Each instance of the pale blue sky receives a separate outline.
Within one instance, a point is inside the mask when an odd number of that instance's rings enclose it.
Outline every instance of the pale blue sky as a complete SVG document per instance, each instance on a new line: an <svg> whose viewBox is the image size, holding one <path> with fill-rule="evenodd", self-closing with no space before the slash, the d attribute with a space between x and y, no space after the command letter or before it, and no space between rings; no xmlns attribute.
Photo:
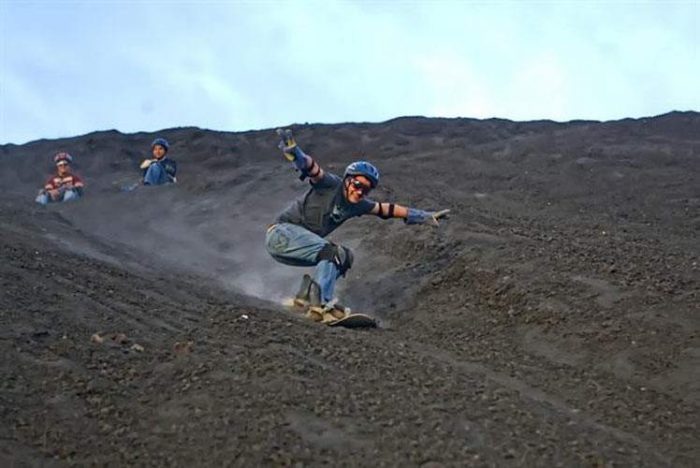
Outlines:
<svg viewBox="0 0 700 468"><path fill-rule="evenodd" d="M487 118L572 120L577 119L607 120L656 115L673 110L700 110L700 0L667 2L635 1L478 2L428 1L141 1L34 1L0 0L0 144L78 135L97 130L116 129L123 132L154 131L183 125L229 131L268 128L298 122L378 122L404 115Z"/></svg>

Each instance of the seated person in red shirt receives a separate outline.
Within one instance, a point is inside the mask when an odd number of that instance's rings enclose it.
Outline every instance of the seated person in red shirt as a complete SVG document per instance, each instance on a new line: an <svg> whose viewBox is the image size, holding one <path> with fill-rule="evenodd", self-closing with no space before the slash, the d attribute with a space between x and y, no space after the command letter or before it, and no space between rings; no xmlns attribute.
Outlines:
<svg viewBox="0 0 700 468"><path fill-rule="evenodd" d="M57 173L50 177L36 199L36 202L45 205L51 202L61 202L75 200L81 197L83 193L84 185L83 181L76 175L71 172L70 165L72 162L72 156L65 152L59 152L53 157L57 167Z"/></svg>

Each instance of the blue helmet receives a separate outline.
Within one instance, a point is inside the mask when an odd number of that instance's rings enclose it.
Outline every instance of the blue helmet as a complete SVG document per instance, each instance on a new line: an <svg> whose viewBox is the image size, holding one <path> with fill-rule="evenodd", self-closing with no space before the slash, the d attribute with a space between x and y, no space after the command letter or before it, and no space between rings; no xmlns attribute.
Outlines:
<svg viewBox="0 0 700 468"><path fill-rule="evenodd" d="M344 177L361 175L369 179L372 186L374 188L378 185L380 176L378 169L373 165L366 161L356 161L347 166L346 171L345 169Z"/></svg>
<svg viewBox="0 0 700 468"><path fill-rule="evenodd" d="M166 153L169 149L169 144L167 140L163 138L157 138L152 142L151 147L152 148L157 145L162 146L166 151Z"/></svg>

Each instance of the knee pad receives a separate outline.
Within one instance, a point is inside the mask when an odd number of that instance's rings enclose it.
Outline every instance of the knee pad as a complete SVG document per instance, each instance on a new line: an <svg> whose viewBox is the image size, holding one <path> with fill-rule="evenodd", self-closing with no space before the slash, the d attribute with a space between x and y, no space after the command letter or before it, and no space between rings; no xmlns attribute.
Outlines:
<svg viewBox="0 0 700 468"><path fill-rule="evenodd" d="M317 261L326 260L332 261L336 265L339 270L341 275L345 275L346 271L350 269L353 263L354 258L351 250L346 247L337 245L329 242L322 248L317 257Z"/></svg>

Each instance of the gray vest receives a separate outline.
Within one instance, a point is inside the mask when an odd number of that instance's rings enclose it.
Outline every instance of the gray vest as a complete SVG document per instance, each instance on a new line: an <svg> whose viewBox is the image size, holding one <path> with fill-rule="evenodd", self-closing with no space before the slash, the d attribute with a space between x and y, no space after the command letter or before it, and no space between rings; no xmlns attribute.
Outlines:
<svg viewBox="0 0 700 468"><path fill-rule="evenodd" d="M335 174L325 172L323 179L313 185L304 196L296 200L283 212L277 218L276 223L289 223L301 226L322 237L327 236L349 218L360 216L368 213L374 208L375 202L365 198L355 204L349 203L345 198L343 191L343 180Z"/></svg>

